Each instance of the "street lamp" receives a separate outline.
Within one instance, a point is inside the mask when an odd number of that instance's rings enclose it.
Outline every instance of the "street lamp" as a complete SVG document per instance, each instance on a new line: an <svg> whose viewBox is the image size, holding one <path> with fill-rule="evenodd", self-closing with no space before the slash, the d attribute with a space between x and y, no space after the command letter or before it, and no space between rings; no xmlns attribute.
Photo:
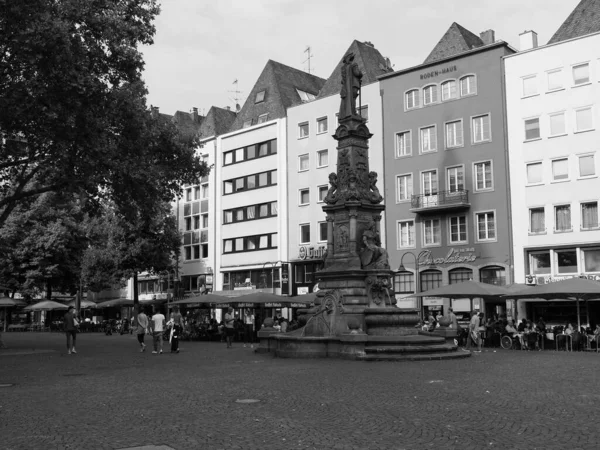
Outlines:
<svg viewBox="0 0 600 450"><path fill-rule="evenodd" d="M412 252L408 251L403 254L401 258L399 266L397 272L405 272L407 271L403 263L404 258L406 255L410 255L414 258L415 270L415 294L420 293L420 283L419 262L420 258L424 255L428 254L430 252L427 250L422 250L417 256ZM422 300L417 297L417 301L419 312L419 316L422 320ZM433 268L435 267L433 264L429 267Z"/></svg>

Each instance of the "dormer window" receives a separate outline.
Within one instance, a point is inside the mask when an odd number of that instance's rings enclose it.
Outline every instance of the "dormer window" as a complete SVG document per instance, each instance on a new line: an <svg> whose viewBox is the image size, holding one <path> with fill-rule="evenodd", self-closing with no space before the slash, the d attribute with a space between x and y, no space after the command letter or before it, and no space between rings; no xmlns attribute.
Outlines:
<svg viewBox="0 0 600 450"><path fill-rule="evenodd" d="M305 91L298 89L296 89L303 103L304 102L308 102L316 99L315 95Z"/></svg>
<svg viewBox="0 0 600 450"><path fill-rule="evenodd" d="M255 103L259 103L264 101L266 91L264 90L257 93L255 99Z"/></svg>
<svg viewBox="0 0 600 450"><path fill-rule="evenodd" d="M246 128L252 126L252 119L248 119L243 122L242 128Z"/></svg>

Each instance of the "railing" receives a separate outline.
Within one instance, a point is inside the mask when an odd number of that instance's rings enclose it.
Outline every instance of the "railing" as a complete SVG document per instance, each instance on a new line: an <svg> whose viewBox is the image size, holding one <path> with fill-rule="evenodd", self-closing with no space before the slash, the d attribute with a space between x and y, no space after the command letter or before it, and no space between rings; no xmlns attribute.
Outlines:
<svg viewBox="0 0 600 450"><path fill-rule="evenodd" d="M455 209L469 207L468 190L460 190L456 191L441 191L433 195L413 195L411 201L411 210L416 211Z"/></svg>

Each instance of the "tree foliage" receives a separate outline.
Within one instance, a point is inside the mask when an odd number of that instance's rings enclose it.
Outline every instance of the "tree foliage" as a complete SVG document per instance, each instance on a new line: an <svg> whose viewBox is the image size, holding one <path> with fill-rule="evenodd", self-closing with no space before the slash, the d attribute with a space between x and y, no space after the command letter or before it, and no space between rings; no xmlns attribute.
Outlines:
<svg viewBox="0 0 600 450"><path fill-rule="evenodd" d="M141 79L144 62L138 47L151 44L155 31L153 22L159 10L156 0L0 0L0 134L0 228L19 204L45 192L86 194L86 210L90 213L108 198L124 216L146 215L153 210L155 201L169 201L180 193L180 186L198 181L209 170L194 153L198 137L181 134L171 122L151 114L146 105L146 89Z"/></svg>

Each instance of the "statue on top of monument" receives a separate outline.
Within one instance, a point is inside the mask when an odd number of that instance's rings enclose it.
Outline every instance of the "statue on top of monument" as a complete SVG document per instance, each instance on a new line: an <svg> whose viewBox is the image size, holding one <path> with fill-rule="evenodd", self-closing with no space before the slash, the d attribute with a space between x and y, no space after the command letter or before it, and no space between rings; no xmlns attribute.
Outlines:
<svg viewBox="0 0 600 450"><path fill-rule="evenodd" d="M336 172L329 173L329 179L330 187L323 201L328 204L335 204L339 198L337 190L338 190L338 178Z"/></svg>
<svg viewBox="0 0 600 450"><path fill-rule="evenodd" d="M364 247L360 253L361 265L363 269L389 269L388 253L385 249L381 247L381 243L378 232L373 230L365 230L362 237Z"/></svg>
<svg viewBox="0 0 600 450"><path fill-rule="evenodd" d="M347 117L357 115L356 104L356 99L360 93L361 85L361 79L363 75L359 68L357 63L354 62L354 53L350 52L343 59L343 65L341 69L342 75L341 85L342 84L340 95L341 101L338 120L340 121Z"/></svg>
<svg viewBox="0 0 600 450"><path fill-rule="evenodd" d="M378 176L376 171L370 171L369 174L369 191L368 196L370 201L375 204L379 203L384 199L381 195L379 190L376 185Z"/></svg>

